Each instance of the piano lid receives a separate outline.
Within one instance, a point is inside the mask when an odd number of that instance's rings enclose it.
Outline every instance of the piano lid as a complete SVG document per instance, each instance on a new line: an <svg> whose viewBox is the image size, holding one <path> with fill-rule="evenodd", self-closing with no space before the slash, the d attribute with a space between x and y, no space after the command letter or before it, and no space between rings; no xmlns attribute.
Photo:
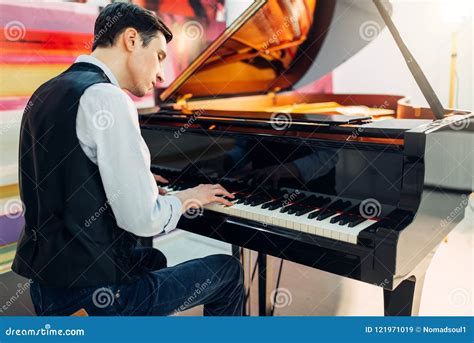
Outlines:
<svg viewBox="0 0 474 343"><path fill-rule="evenodd" d="M161 102L169 101L174 102L183 96L202 97L214 97L230 95L258 94L298 87L318 79L332 70L356 53L373 39L385 25L372 2L368 0L355 1L351 0L257 0L177 77L160 95Z"/></svg>

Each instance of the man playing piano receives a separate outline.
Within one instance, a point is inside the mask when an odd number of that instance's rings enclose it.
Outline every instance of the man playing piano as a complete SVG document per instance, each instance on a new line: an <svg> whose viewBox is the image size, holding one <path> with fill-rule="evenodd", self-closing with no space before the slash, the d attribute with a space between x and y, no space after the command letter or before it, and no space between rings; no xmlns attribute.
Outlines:
<svg viewBox="0 0 474 343"><path fill-rule="evenodd" d="M242 272L240 262L229 255L214 255L166 268L166 259L157 249L138 247L138 237L150 237L175 229L180 216L191 207L215 202L231 206L227 198L234 197L220 185L201 185L169 196L160 191L155 181L166 182L164 178L150 172L150 154L140 132L136 107L123 89L141 97L164 79L163 62L166 56L166 43L172 39L172 33L154 13L132 4L114 3L104 8L96 20L92 53L78 57L75 63L63 73L42 85L33 95L22 117L20 144L20 189L25 208L25 226L19 242L13 268L16 273L33 280L31 295L37 313L41 315L69 315L82 308L90 315L165 315L202 304L206 315L241 315L243 303Z"/></svg>

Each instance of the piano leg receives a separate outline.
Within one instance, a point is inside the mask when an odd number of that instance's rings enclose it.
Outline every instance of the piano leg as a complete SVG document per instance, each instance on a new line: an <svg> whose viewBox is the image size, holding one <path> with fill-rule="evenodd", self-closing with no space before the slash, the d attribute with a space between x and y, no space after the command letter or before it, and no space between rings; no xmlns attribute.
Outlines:
<svg viewBox="0 0 474 343"><path fill-rule="evenodd" d="M438 247L437 245L422 261L414 270L411 276L403 281L393 290L384 289L384 316L418 316L419 312L423 286L426 272L433 257Z"/></svg>
<svg viewBox="0 0 474 343"><path fill-rule="evenodd" d="M271 294L272 288L272 265L267 265L267 255L262 253L257 253L257 267L258 277L256 281L258 290L258 305L259 307L258 312L259 316L271 316L272 314ZM244 316L250 316L252 311L251 297L253 280L254 268L252 261L252 251L238 246L232 245L232 255L241 261L244 271L244 286L246 294L246 299L244 309Z"/></svg>
<svg viewBox="0 0 474 343"><path fill-rule="evenodd" d="M396 289L392 291L384 289L384 312L385 316L407 316L418 315L421 296L421 292L423 285L424 275L418 277L412 276L401 283Z"/></svg>
<svg viewBox="0 0 474 343"><path fill-rule="evenodd" d="M245 301L244 305L243 316L251 316L251 294L252 276L251 255L252 251L232 244L231 248L232 256L238 259L241 263L243 268L244 278Z"/></svg>
<svg viewBox="0 0 474 343"><path fill-rule="evenodd" d="M272 264L267 264L268 260L267 255L262 253L258 253L258 291L259 316L272 316L271 287L272 283L270 279L271 279L272 275Z"/></svg>
<svg viewBox="0 0 474 343"><path fill-rule="evenodd" d="M244 275L244 287L246 296L245 297L244 311L243 316L251 316L252 310L251 312L252 306L251 300L252 286L253 281L252 278L252 251L248 249L241 248L241 262L243 267Z"/></svg>

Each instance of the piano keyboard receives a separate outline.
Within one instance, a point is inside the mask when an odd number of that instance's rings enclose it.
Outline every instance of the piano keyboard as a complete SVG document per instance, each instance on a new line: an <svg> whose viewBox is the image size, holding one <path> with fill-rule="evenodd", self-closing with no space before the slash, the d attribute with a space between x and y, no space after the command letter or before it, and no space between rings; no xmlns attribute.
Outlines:
<svg viewBox="0 0 474 343"><path fill-rule="evenodd" d="M368 219L359 215L359 204L352 200L334 199L325 195L288 192L280 193L287 195L273 198L266 194L251 195L234 192L236 198L232 200L233 206L229 207L216 203L204 206L205 211L212 211L238 218L242 218L291 230L329 238L340 241L356 244L358 235L361 231L376 223L378 219ZM179 187L167 186L163 188L172 195Z"/></svg>

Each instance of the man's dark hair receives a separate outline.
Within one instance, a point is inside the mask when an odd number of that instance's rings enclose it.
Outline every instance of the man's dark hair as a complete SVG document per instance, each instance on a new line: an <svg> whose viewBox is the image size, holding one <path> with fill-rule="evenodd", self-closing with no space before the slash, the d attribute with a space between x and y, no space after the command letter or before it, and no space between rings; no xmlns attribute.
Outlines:
<svg viewBox="0 0 474 343"><path fill-rule="evenodd" d="M133 4L120 2L107 5L100 13L96 20L94 30L94 40L92 50L93 51L98 47L106 47L113 46L117 37L127 28L131 27L137 30L143 42L144 48L149 44L151 40L157 36L157 31L162 32L167 42L171 41L173 36L170 30L154 12Z"/></svg>

